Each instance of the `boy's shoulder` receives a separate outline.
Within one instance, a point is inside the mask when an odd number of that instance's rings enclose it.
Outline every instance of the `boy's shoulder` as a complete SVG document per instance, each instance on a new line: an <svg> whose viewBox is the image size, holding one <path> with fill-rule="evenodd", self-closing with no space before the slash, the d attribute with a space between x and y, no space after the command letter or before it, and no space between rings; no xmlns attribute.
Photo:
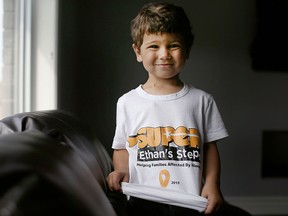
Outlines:
<svg viewBox="0 0 288 216"><path fill-rule="evenodd" d="M125 97L133 96L137 93L137 89L142 87L141 86L141 85L138 86L124 93L120 98L124 98L122 97L126 98Z"/></svg>
<svg viewBox="0 0 288 216"><path fill-rule="evenodd" d="M137 89L142 87L140 86L140 84L139 86L133 89L132 89L125 93L121 96L118 98L118 103L125 101L128 99L130 100L131 98L136 97L137 97Z"/></svg>
<svg viewBox="0 0 288 216"><path fill-rule="evenodd" d="M212 98L212 95L206 91L202 89L196 87L191 84L187 84L187 85L189 89L188 94L199 97Z"/></svg>

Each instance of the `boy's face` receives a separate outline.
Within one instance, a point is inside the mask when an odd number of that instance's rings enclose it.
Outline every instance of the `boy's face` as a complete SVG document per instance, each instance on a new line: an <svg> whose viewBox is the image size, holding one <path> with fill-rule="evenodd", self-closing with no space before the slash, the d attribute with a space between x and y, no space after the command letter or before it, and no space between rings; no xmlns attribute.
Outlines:
<svg viewBox="0 0 288 216"><path fill-rule="evenodd" d="M143 42L140 49L134 45L133 46L138 62L143 62L143 66L148 72L150 78L162 79L166 79L177 78L186 61L186 51L184 43L182 37L176 34L162 33L156 34L145 34L143 38Z"/></svg>

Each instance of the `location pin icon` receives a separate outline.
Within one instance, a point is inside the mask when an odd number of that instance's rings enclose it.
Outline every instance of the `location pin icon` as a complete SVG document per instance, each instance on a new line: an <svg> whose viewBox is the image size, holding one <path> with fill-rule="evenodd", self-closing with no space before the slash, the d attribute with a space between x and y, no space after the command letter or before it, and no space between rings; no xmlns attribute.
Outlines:
<svg viewBox="0 0 288 216"><path fill-rule="evenodd" d="M164 169L160 171L159 176L159 181L162 188L166 188L168 185L170 178L170 172L169 174L168 170Z"/></svg>

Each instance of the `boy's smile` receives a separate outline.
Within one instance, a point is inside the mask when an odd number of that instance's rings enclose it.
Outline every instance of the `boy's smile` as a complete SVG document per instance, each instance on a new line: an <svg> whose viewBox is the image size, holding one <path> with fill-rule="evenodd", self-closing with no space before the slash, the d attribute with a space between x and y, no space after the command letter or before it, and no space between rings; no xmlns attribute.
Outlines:
<svg viewBox="0 0 288 216"><path fill-rule="evenodd" d="M138 62L143 62L143 67L147 70L149 75L149 79L158 80L169 80L177 78L178 79L179 74L185 63L186 59L186 55L184 43L182 37L176 34L162 33L156 34L145 34L143 38L143 42L140 49L133 45L134 52L135 51Z"/></svg>

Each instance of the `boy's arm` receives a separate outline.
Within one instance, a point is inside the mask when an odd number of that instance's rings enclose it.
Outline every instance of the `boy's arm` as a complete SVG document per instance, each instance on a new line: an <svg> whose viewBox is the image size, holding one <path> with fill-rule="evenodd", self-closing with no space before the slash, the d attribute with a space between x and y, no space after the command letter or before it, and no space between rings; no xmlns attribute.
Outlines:
<svg viewBox="0 0 288 216"><path fill-rule="evenodd" d="M114 150L113 157L113 159L114 171L109 174L107 178L107 182L109 186L110 190L114 190L119 191L121 190L121 186L120 183L123 182L128 182L129 180L129 171L128 156L129 158L128 151L125 149L116 149L118 150Z"/></svg>
<svg viewBox="0 0 288 216"><path fill-rule="evenodd" d="M220 171L221 169L219 153L217 147L216 142L212 142L210 143L206 143L204 147L204 167L203 171L204 185L202 191L201 196L206 197L208 200L208 205L205 211L205 214L210 214L216 212L219 208L223 202L223 198L220 189Z"/></svg>

